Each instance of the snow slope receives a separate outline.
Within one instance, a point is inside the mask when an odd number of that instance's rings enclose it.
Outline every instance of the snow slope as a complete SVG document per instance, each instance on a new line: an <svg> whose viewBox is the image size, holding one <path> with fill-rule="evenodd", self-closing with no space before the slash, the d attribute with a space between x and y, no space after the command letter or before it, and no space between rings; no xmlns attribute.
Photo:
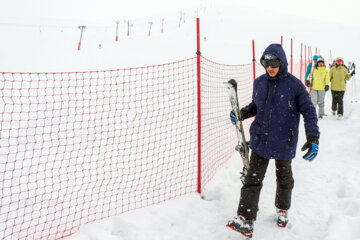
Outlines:
<svg viewBox="0 0 360 240"><path fill-rule="evenodd" d="M311 163L302 160L300 149L305 140L304 134L300 134L297 157L293 161L295 185L288 229L278 229L274 223L275 171L273 161L269 165L260 200L260 209L255 227L254 239L302 240L306 239L327 240L348 239L355 240L360 239L360 149L360 106L358 102L351 103L351 82L345 97L345 116L341 121L330 115L331 94L327 92L326 101L326 112L329 116L319 122L321 134L319 156ZM172 12L165 16L135 18L131 36L127 38L124 22L120 31L120 42L115 42L114 23L103 20L99 28L92 20L84 34L82 51L76 51L79 35L78 22L68 18L66 24L62 21L50 19L41 27L41 21L30 15L32 27L21 25L1 24L2 34L0 48L1 55L6 57L0 58L0 71L20 71L35 72L100 70L133 67L170 62L194 56L195 50L195 25L193 15L188 15L187 23L178 28L178 13ZM360 33L355 26L327 22L320 19L316 21L268 11L260 8L223 3L201 11L202 52L204 56L217 62L233 64L248 63L252 60L251 40L256 39L256 56L258 60L265 47L271 43L280 41L280 36L284 35L284 47L289 58L290 38L295 38L294 59L300 59L300 42L321 48L322 55L327 59L332 49L332 57L343 56L346 62L352 61L358 64L359 43ZM153 206L130 212L84 226L80 231L67 238L71 240L165 240L240 239L239 234L230 230L225 227L227 220L235 215L239 199L241 184L239 177L241 166L238 154L234 152L234 156L207 186L202 199L197 193ZM165 34L160 33L160 20L164 17L168 20ZM155 21L151 38L147 34L149 21ZM50 25L69 26L64 28L60 27L45 27ZM300 133L304 133L303 125L300 125ZM324 5L324 11L331 6ZM229 121L229 128L233 127Z"/></svg>
<svg viewBox="0 0 360 240"><path fill-rule="evenodd" d="M331 115L331 92L326 94L326 112L328 116L319 122L321 134L319 155L311 164L301 158L303 154L300 149L305 141L303 125L300 125L300 134L297 157L293 161L293 169L295 181L289 226L285 229L279 229L274 222L275 209L274 204L276 181L273 160L269 165L261 195L258 218L255 224L254 239L301 240L315 240L360 239L360 168L360 124L360 103L351 103L352 98L351 93L353 85L349 82L345 100L345 115L342 121ZM142 239L153 240L171 239L182 240L194 240L241 239L239 234L225 227L227 220L235 216L239 199L241 184L239 177L241 166L239 155L235 152L233 157L209 184L203 194L204 200L197 194L180 198L157 205L127 213L95 223L89 224L67 239L72 240L138 240ZM243 18L242 24L235 13L226 8L213 10L216 17L206 15L201 19L203 36L207 36L202 42L203 53L210 58L227 63L246 62L251 58L250 43L251 39L255 39L257 44L257 59L263 50L270 42L278 42L281 34L292 36L310 43L314 42L323 48L327 47L333 51L333 57L347 55L346 61L357 61L352 54L352 49L360 47L349 39L349 44L340 48L336 42L340 35L349 33L351 26L343 25L338 36L330 37L334 24L322 25L323 31L319 32L317 26L312 26L308 20L287 17L286 21L280 17L272 19L283 31L274 31L261 25L262 19L251 21L245 17L252 14L244 9L237 9L239 18ZM289 57L289 42L283 43ZM295 48L294 59L299 59L299 52ZM264 10L256 9L259 15L264 14ZM220 37L214 29L221 30ZM324 53L325 58L329 57L329 53ZM244 49L249 51L242 54ZM315 38L309 37L309 33Z"/></svg>
<svg viewBox="0 0 360 240"><path fill-rule="evenodd" d="M255 232L253 238L259 240L275 239L280 240L330 240L347 239L356 240L360 239L360 178L360 124L360 103L351 102L352 98L351 93L353 84L349 83L348 90L345 95L344 118L340 120L330 114L331 94L326 93L326 112L328 116L319 121L321 135L318 156L313 162L308 162L302 159L303 154L300 149L305 141L304 128L300 123L300 134L297 157L293 161L293 170L295 182L292 198L292 206L289 212L290 223L286 229L278 228L274 220L275 210L274 204L276 183L274 161L270 161L260 198L258 218L255 224ZM225 227L226 221L236 215L241 185L239 172L242 167L238 153L234 153L233 157L207 186L203 200L197 193L160 204L120 215L84 226L79 232L68 238L68 240L143 240L195 240L242 239L241 235Z"/></svg>

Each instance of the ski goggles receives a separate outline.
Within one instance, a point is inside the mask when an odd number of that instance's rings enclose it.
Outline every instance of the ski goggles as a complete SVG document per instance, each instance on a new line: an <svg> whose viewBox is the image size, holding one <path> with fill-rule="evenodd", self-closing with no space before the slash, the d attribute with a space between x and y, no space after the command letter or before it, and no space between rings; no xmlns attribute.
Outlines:
<svg viewBox="0 0 360 240"><path fill-rule="evenodd" d="M265 69L269 67L274 68L280 67L282 65L282 61L274 55L270 54L265 54L260 60L260 62Z"/></svg>
<svg viewBox="0 0 360 240"><path fill-rule="evenodd" d="M343 60L342 59L338 59L336 62L339 64L343 64Z"/></svg>

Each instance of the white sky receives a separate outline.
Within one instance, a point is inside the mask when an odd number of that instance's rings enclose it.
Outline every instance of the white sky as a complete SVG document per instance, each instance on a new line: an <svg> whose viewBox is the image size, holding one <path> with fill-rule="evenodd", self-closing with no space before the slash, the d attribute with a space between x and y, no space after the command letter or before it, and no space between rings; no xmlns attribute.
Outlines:
<svg viewBox="0 0 360 240"><path fill-rule="evenodd" d="M250 6L271 10L275 13L279 13L288 14L294 16L303 17L308 19L319 20L327 22L335 22L341 24L352 24L360 26L360 1L356 0L303 0L299 1L285 0L254 0L250 1L242 1L245 5Z"/></svg>
<svg viewBox="0 0 360 240"><path fill-rule="evenodd" d="M0 21L26 21L35 17L40 21L45 19L60 20L72 20L76 19L91 20L100 22L113 20L117 18L125 18L144 17L156 15L164 13L169 14L178 14L179 11L191 10L192 11L201 6L206 6L219 4L233 4L249 6L257 8L269 9L269 18L273 14L288 14L309 19L320 20L327 22L333 22L360 26L360 1L354 0L304 0L300 1L282 0L245 0L183 0L179 1L159 0L119 0L52 0L1 0L0 5ZM256 9L254 9L254 18L256 18Z"/></svg>

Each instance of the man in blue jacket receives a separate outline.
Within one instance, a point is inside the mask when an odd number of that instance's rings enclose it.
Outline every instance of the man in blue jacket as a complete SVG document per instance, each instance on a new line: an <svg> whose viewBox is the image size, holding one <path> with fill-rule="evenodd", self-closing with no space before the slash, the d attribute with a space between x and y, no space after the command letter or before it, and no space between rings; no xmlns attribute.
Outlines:
<svg viewBox="0 0 360 240"><path fill-rule="evenodd" d="M237 231L250 238L252 237L253 229L253 224L256 219L258 208L258 203L264 177L270 159L275 159L276 169L277 185L275 201L275 205L277 210L277 223L279 227L285 227L288 221L287 212L290 207L291 201L291 194L294 184L291 166L292 160L295 156L298 139L298 131L301 113L303 116L307 141L302 148L302 151L308 150L303 159L311 161L316 157L318 149L319 138L320 134L317 122L318 121L316 111L304 86L301 81L288 72L288 65L285 53L280 44L271 44L264 52L260 62L267 72L254 80L252 102L240 110L241 114L241 120L256 116L250 127L250 147L252 151L249 170L245 178L244 184L241 190L241 195L236 218L228 222L227 226ZM233 118L232 123L237 122Z"/></svg>

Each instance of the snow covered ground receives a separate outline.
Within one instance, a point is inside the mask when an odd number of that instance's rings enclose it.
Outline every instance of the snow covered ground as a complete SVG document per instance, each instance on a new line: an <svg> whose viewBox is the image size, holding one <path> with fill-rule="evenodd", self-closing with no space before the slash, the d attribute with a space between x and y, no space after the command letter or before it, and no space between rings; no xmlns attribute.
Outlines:
<svg viewBox="0 0 360 240"><path fill-rule="evenodd" d="M293 161L293 169L295 181L289 226L285 229L278 229L274 223L275 171L273 161L269 165L260 200L258 219L255 225L254 239L264 240L273 239L283 240L312 239L317 240L360 239L360 126L360 106L358 102L351 102L352 83L350 81L345 98L345 116L341 121L332 116L330 111L331 93L326 94L326 112L328 116L319 122L321 134L319 156L311 163L302 159L301 145L305 142L304 130L301 124L297 157ZM119 42L114 41L114 21L110 21L108 29L106 20L102 19L101 27L96 28L93 20L85 32L81 51L76 51L79 35L78 22L68 18L66 26L70 23L76 27L69 28L15 26L11 24L1 24L2 33L0 48L1 55L6 57L0 58L0 71L19 71L34 72L99 70L142 66L169 62L195 56L195 29L194 16L189 14L185 25L178 29L178 13L170 13L153 18L137 17L131 37L125 37L127 31L122 28ZM226 2L221 5L208 5L201 13L202 51L204 56L212 60L227 64L249 63L251 59L251 40L256 39L256 56L258 60L265 47L271 43L280 41L280 36L284 34L284 48L290 57L290 37L295 38L294 59L300 59L299 42L321 48L322 55L327 59L332 49L332 57L343 56L346 62L353 61L358 65L359 43L360 33L354 23L344 24L340 21L327 22L322 18L315 20L292 16L287 13L274 12L261 8L238 5L236 8ZM241 239L240 235L225 227L227 220L235 215L239 199L241 184L239 177L241 166L238 154L234 152L233 157L207 186L202 199L197 193L100 221L88 224L66 239L73 240L194 240ZM159 21L164 16L168 19L164 34L160 33ZM147 36L148 26L146 22L156 20L151 38ZM62 21L52 19L48 16L47 25L64 25ZM332 8L330 1L324 2L324 12ZM33 26L42 21L29 15ZM15 19L19 22L25 23L14 17L0 20L7 23ZM11 8L2 7L2 16ZM351 0L353 9L358 5ZM356 92L360 91L359 83ZM23 13L31 11L23 9ZM229 128L233 127L229 121Z"/></svg>
<svg viewBox="0 0 360 240"><path fill-rule="evenodd" d="M255 224L255 232L253 238L259 240L275 239L280 240L336 240L343 239L360 240L360 234L360 124L360 103L351 102L351 87L349 82L348 89L345 95L344 118L340 120L330 114L331 94L326 93L326 112L328 116L319 121L321 135L319 147L319 154L313 162L308 162L302 159L303 153L299 150L305 141L304 126L300 125L300 134L297 157L293 161L293 170L295 182L292 200L292 206L289 212L290 223L286 229L278 228L274 220L275 209L274 204L276 182L274 162L270 162L264 182L259 204L258 219ZM238 153L234 153L233 157L208 185L203 200L197 193L160 204L120 215L84 226L79 232L68 238L68 240L167 240L195 240L242 239L241 235L225 227L227 220L236 215L237 208L242 184L239 180L241 165Z"/></svg>
<svg viewBox="0 0 360 240"><path fill-rule="evenodd" d="M293 168L295 185L288 229L279 229L274 222L274 202L276 182L273 161L269 166L266 176L260 200L260 209L255 227L254 239L290 239L294 240L311 239L317 240L360 239L360 232L358 227L360 223L360 133L360 108L359 103L350 103L350 89L345 96L345 117L340 121L330 113L331 94L327 92L326 101L327 117L319 122L321 134L319 155L314 161L310 163L302 159L300 149L305 140L304 134L300 135L297 157L293 161ZM208 239L237 239L241 238L239 234L224 227L230 217L235 216L238 203L241 185L239 180L240 160L238 154L234 153L233 157L208 185L202 200L198 194L183 197L157 205L127 213L101 221L86 225L80 231L69 238L69 240L103 240L178 239L197 240ZM304 133L302 124L299 130Z"/></svg>

